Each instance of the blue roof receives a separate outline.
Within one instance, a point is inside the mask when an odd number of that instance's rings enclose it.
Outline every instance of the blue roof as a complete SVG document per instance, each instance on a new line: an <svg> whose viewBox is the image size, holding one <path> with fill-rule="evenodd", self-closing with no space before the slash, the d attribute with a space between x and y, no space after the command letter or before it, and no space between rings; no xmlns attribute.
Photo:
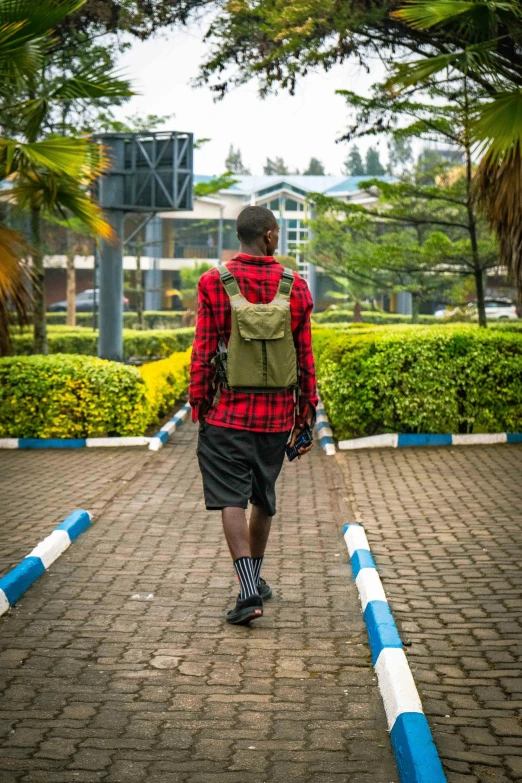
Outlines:
<svg viewBox="0 0 522 783"><path fill-rule="evenodd" d="M222 192L235 193L243 195L259 194L261 190L265 194L287 187L287 189L301 191L305 193L314 192L319 192L327 194L335 194L355 192L359 191L359 183L372 178L366 175L358 177L334 176L327 175L321 176L297 175L233 175L238 182ZM194 183L208 182L215 177L207 175L194 175ZM384 181L394 181L394 177L386 175L378 178Z"/></svg>
<svg viewBox="0 0 522 783"><path fill-rule="evenodd" d="M393 182L396 178L390 175L385 175L374 177L367 175L361 176L351 176L338 183L323 192L328 195L334 194L355 192L359 190L360 183L374 178L384 182Z"/></svg>

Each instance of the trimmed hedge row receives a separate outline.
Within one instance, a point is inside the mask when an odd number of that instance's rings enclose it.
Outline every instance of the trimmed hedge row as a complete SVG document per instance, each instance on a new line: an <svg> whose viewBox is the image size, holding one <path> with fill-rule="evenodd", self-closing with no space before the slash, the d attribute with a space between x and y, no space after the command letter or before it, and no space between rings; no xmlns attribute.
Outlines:
<svg viewBox="0 0 522 783"><path fill-rule="evenodd" d="M175 353L171 356L162 360L148 363L139 368L140 373L146 385L146 393L149 409L149 423L151 424L163 417L171 410L176 401L188 388L191 348L182 353Z"/></svg>
<svg viewBox="0 0 522 783"><path fill-rule="evenodd" d="M194 334L194 328L185 328L170 330L156 330L140 331L127 329L123 329L123 350L125 359L136 358L166 357L175 352L185 350L192 345ZM49 354L79 354L89 356L97 356L98 333L81 328L72 328L55 326L48 329L48 336ZM31 355L33 351L33 338L32 333L28 332L13 334L13 346L15 355Z"/></svg>
<svg viewBox="0 0 522 783"><path fill-rule="evenodd" d="M15 357L0 358L0 437L71 438L144 435L147 427L170 409L176 400L187 388L190 353L190 349L164 360L146 365L139 369L91 357L66 355Z"/></svg>
<svg viewBox="0 0 522 783"><path fill-rule="evenodd" d="M378 311L364 311L362 315L363 322L367 324L411 324L411 315L394 314ZM353 323L353 311L349 310L328 310L321 313L314 314L312 317L313 322L319 325L341 323ZM424 324L439 323L441 322L432 315L419 315L419 323Z"/></svg>
<svg viewBox="0 0 522 783"><path fill-rule="evenodd" d="M435 327L392 327L335 333L327 328L314 333L319 388L335 434L339 440L387 432L450 433L522 431L522 334L499 329L482 330L475 326L458 324Z"/></svg>
<svg viewBox="0 0 522 783"><path fill-rule="evenodd" d="M143 314L143 324L145 329L170 329L179 328L183 326L184 311L145 311ZM48 312L46 315L46 321L48 325L66 325L66 312ZM93 320L93 313L81 312L76 314L76 323L78 327L87 328L92 328ZM127 311L123 313L123 324L124 328L134 328L137 324L137 313L132 311Z"/></svg>

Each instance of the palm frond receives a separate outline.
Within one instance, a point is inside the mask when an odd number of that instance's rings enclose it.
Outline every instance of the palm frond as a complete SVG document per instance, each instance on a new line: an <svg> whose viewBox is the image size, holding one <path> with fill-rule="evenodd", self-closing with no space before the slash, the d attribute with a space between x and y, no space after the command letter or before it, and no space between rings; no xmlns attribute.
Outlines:
<svg viewBox="0 0 522 783"><path fill-rule="evenodd" d="M406 88L424 82L440 72L451 68L466 73L472 70L479 72L486 73L492 66L491 56L495 49L496 41L489 41L471 45L464 49L431 57L427 57L411 62L399 64L392 75L386 82L387 89L400 88Z"/></svg>
<svg viewBox="0 0 522 783"><path fill-rule="evenodd" d="M510 280L518 288L520 300L522 297L522 154L520 144L517 144L503 160L499 160L497 156L486 154L479 164L474 180L474 193L479 204L483 209L499 241L499 263L507 268Z"/></svg>
<svg viewBox="0 0 522 783"><path fill-rule="evenodd" d="M0 5L0 27L20 22L24 23L24 34L27 39L40 37L46 34L64 20L67 16L80 8L86 0L1 0Z"/></svg>
<svg viewBox="0 0 522 783"><path fill-rule="evenodd" d="M393 18L400 19L416 29L429 29L440 25L445 26L455 23L460 26L465 25L474 29L479 36L484 37L495 35L500 15L512 14L522 19L522 14L519 3L502 0L498 2L494 0L407 0L407 4L391 14Z"/></svg>
<svg viewBox="0 0 522 783"><path fill-rule="evenodd" d="M477 144L481 152L485 153L492 163L499 163L507 158L512 151L522 147L522 88L502 93L488 103L481 105L475 116L475 120L472 131L472 138Z"/></svg>
<svg viewBox="0 0 522 783"><path fill-rule="evenodd" d="M63 174L75 178L90 177L91 167L92 143L86 138L70 138L58 136L31 143L26 143L13 139L0 138L0 179L17 172L34 168L43 167L56 174Z"/></svg>
<svg viewBox="0 0 522 783"><path fill-rule="evenodd" d="M501 95L481 108L477 115L473 131L474 139L478 144L483 156L474 177L474 195L485 214L499 241L499 262L507 267L510 279L518 288L520 297L522 298L522 100L522 90L515 91Z"/></svg>
<svg viewBox="0 0 522 783"><path fill-rule="evenodd" d="M135 94L131 89L129 81L119 78L116 72L106 70L103 66L95 69L85 69L59 85L50 97L56 100L76 100L80 99L92 100L110 97L129 97Z"/></svg>
<svg viewBox="0 0 522 783"><path fill-rule="evenodd" d="M16 319L20 325L28 325L31 300L29 283L30 273L24 262L29 249L22 236L17 232L0 224L0 355L10 354L12 347L10 333L10 327Z"/></svg>
<svg viewBox="0 0 522 783"><path fill-rule="evenodd" d="M112 227L105 219L101 210L91 199L86 189L78 184L74 179L44 171L40 172L33 171L17 178L13 187L4 192L6 197L16 204L18 210L27 210L33 207L39 208L43 214L54 216L61 220L69 220L72 215L88 234L111 241L116 240Z"/></svg>

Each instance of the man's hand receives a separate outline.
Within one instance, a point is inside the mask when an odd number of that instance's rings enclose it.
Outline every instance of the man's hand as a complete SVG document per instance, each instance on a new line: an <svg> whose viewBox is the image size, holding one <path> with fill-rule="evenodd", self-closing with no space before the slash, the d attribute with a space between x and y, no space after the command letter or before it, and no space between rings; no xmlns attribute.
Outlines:
<svg viewBox="0 0 522 783"><path fill-rule="evenodd" d="M304 429L295 427L293 431L290 441L290 447L293 446L297 438ZM313 443L309 446L300 448L299 450L297 459L300 459L303 455L307 453L312 449L314 444ZM314 416L312 411L309 407L306 417L306 422L311 429Z"/></svg>

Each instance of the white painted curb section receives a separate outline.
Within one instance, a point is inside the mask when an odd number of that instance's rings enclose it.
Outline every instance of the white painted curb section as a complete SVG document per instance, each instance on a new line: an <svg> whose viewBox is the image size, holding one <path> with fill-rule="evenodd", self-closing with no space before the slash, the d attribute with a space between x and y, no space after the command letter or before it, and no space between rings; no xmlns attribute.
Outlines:
<svg viewBox="0 0 522 783"><path fill-rule="evenodd" d="M17 449L19 440L18 438L0 438L0 449Z"/></svg>
<svg viewBox="0 0 522 783"><path fill-rule="evenodd" d="M0 591L0 615L2 615L9 610L10 606L10 605L6 596L3 590L1 588Z"/></svg>
<svg viewBox="0 0 522 783"><path fill-rule="evenodd" d="M398 434L394 433L388 433L379 435L341 441L338 444L339 449L344 450L368 448L377 448L388 447L397 448L398 442Z"/></svg>
<svg viewBox="0 0 522 783"><path fill-rule="evenodd" d="M507 433L479 433L473 434L456 434L452 435L452 445L477 445L484 444L507 443Z"/></svg>
<svg viewBox="0 0 522 783"><path fill-rule="evenodd" d="M361 549L371 551L363 526L349 525L348 529L344 536L349 552L350 559L355 551Z"/></svg>
<svg viewBox="0 0 522 783"><path fill-rule="evenodd" d="M359 592L363 613L367 605L370 601L387 601L387 599L379 576L375 568L362 568L359 572L355 581Z"/></svg>
<svg viewBox="0 0 522 783"><path fill-rule="evenodd" d="M136 436L132 437L118 437L86 438L86 447L111 447L134 446L145 446L149 444L151 438L143 436Z"/></svg>
<svg viewBox="0 0 522 783"><path fill-rule="evenodd" d="M384 704L389 730L393 727L398 716L405 712L414 712L423 713L422 706L412 674L403 649L387 647L382 650L375 665L380 689Z"/></svg>
<svg viewBox="0 0 522 783"><path fill-rule="evenodd" d="M70 546L71 540L68 534L65 530L59 530L55 529L44 539L29 553L28 557L38 557L42 560L43 564L46 569Z"/></svg>

